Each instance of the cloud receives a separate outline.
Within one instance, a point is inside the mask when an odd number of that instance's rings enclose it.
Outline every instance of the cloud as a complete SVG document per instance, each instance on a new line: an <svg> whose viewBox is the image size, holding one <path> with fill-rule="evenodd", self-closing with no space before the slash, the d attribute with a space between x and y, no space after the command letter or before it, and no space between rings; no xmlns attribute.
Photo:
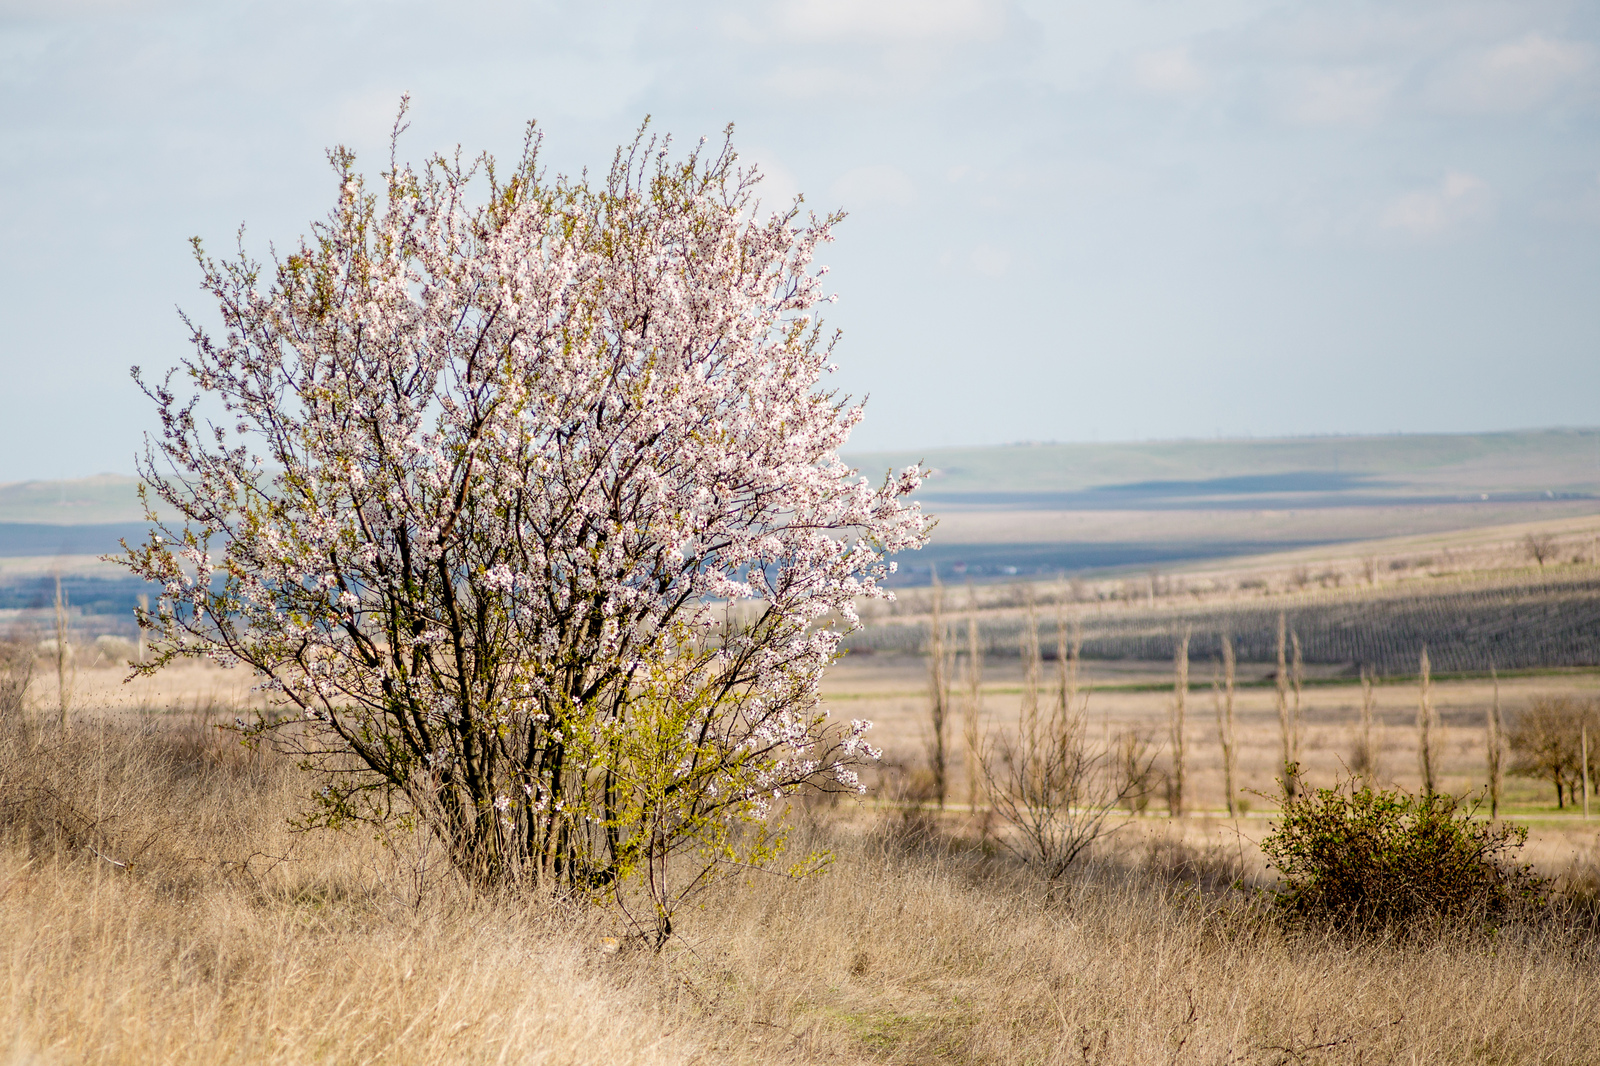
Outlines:
<svg viewBox="0 0 1600 1066"><path fill-rule="evenodd" d="M1445 66L1429 87L1428 96L1431 103L1442 110L1472 113L1503 113L1520 111L1543 104L1562 93L1593 82L1597 64L1596 48L1588 42L1553 39L1535 31L1522 38L1470 53Z"/></svg>
<svg viewBox="0 0 1600 1066"><path fill-rule="evenodd" d="M1546 194L1537 207L1538 214L1546 219L1565 224L1576 222L1588 226L1600 225L1600 174L1591 172L1586 174L1573 174L1563 175L1548 182Z"/></svg>
<svg viewBox="0 0 1600 1066"><path fill-rule="evenodd" d="M1344 68L1306 72L1300 75L1287 95L1284 112L1289 121L1305 125L1367 124L1382 116L1399 79L1385 70L1370 68Z"/></svg>
<svg viewBox="0 0 1600 1066"><path fill-rule="evenodd" d="M973 269L979 273L989 277L999 277L1005 274L1010 265L1011 257L1009 251L990 244L980 244L971 251L970 260Z"/></svg>
<svg viewBox="0 0 1600 1066"><path fill-rule="evenodd" d="M1010 0L782 0L766 7L727 16L719 23L723 36L756 60L752 68L763 87L780 98L802 100L901 101L917 99L993 69L995 51L1014 43L1021 20L1013 11Z"/></svg>
<svg viewBox="0 0 1600 1066"><path fill-rule="evenodd" d="M1381 224L1384 229L1401 232L1416 238L1430 238L1444 235L1486 215L1490 207L1490 188L1483 179L1464 172L1449 172L1437 188L1415 191L1402 195L1391 202L1382 215Z"/></svg>
<svg viewBox="0 0 1600 1066"><path fill-rule="evenodd" d="M948 248L941 251L935 261L942 269L965 268L987 277L998 278L1006 274L1011 264L1012 256L1010 250L985 242L974 246L964 253Z"/></svg>
<svg viewBox="0 0 1600 1066"><path fill-rule="evenodd" d="M1600 224L1600 175L1596 175L1595 180L1578 200L1578 216L1591 223Z"/></svg>
<svg viewBox="0 0 1600 1066"><path fill-rule="evenodd" d="M883 206L907 206L917 199L917 190L913 181L901 170L891 165L880 164L856 168L845 173L830 186L829 193L831 198L846 210Z"/></svg>
<svg viewBox="0 0 1600 1066"><path fill-rule="evenodd" d="M1188 95L1202 90L1206 84L1205 74L1192 58L1187 44L1176 47L1146 52L1134 57L1132 74L1134 82L1143 91L1161 95Z"/></svg>
<svg viewBox="0 0 1600 1066"><path fill-rule="evenodd" d="M861 40L894 42L955 41L997 37L1005 27L1007 12L1000 0L789 0L779 5L774 21L780 32L813 41L838 41Z"/></svg>
<svg viewBox="0 0 1600 1066"><path fill-rule="evenodd" d="M94 19L112 16L149 14L192 5L182 0L0 0L0 24L19 21L40 22L54 22L81 19Z"/></svg>

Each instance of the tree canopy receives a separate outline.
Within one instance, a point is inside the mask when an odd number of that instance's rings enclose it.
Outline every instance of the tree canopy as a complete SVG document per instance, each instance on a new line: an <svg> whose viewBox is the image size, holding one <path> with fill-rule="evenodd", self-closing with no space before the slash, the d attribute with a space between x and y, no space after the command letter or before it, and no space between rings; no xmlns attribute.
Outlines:
<svg viewBox="0 0 1600 1066"><path fill-rule="evenodd" d="M906 497L923 476L915 465L871 484L837 457L863 408L822 387L837 337L825 334L816 310L829 300L813 258L842 216L759 210L756 170L739 168L730 136L680 155L645 131L617 153L602 182L545 175L535 127L509 174L489 159L433 158L417 170L392 156L375 194L346 149L332 150L336 206L291 253L265 267L245 254L219 261L193 243L220 329L189 319L193 352L157 383L134 371L162 418L140 468L149 492L182 517L125 553L130 569L165 586L159 605L140 619L158 637L147 670L196 654L253 669L295 722L269 716L256 728L288 731L326 777L318 817L328 821L389 815L398 796L477 878L523 878L602 893L637 874L661 914L671 915L668 857L680 850L746 862L774 849L758 824L769 802L809 783L854 789L866 722L830 728L816 687L862 597L882 596L887 554L921 545L930 523Z"/></svg>

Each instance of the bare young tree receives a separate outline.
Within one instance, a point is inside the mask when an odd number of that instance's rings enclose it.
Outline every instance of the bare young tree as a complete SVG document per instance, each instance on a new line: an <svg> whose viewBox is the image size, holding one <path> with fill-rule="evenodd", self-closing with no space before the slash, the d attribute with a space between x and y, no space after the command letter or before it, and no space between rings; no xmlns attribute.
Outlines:
<svg viewBox="0 0 1600 1066"><path fill-rule="evenodd" d="M1015 734L1000 740L992 757L983 761L985 781L993 811L1012 831L999 837L1001 844L1053 881L1061 876L1091 845L1117 827L1108 821L1119 808L1135 801L1147 785L1154 758L1145 747L1094 750L1088 742L1086 708L1081 708L1045 735L1035 734L1033 750L1021 721Z"/></svg>
<svg viewBox="0 0 1600 1066"><path fill-rule="evenodd" d="M1097 750L1088 741L1088 693L1080 691L1081 626L1075 617L1069 627L1059 609L1057 616L1058 685L1048 718L1043 717L1039 687L1042 664L1033 602L1028 596L1021 648L1025 665L1024 690L1015 732L992 739L985 757L978 762L991 809L1011 830L999 837L1001 843L1050 879L1059 878L1093 843L1115 828L1107 821L1117 809L1147 790L1154 759L1146 743L1133 752L1132 770L1111 744Z"/></svg>
<svg viewBox="0 0 1600 1066"><path fill-rule="evenodd" d="M1219 743L1221 751L1226 806L1229 817L1237 817L1237 753L1235 707L1236 661L1231 637L1224 632L1221 639L1221 677L1213 676L1213 691Z"/></svg>
<svg viewBox="0 0 1600 1066"><path fill-rule="evenodd" d="M1439 723L1437 710L1433 703L1431 691L1431 666L1426 645L1421 650L1419 664L1419 700L1417 716L1419 771L1425 796L1432 796L1436 791L1436 773L1438 765L1438 745Z"/></svg>
<svg viewBox="0 0 1600 1066"><path fill-rule="evenodd" d="M1055 712L1055 728L1060 735L1056 742L1066 744L1068 734L1075 729L1086 710L1086 695L1081 703L1079 695L1082 642L1081 618L1074 612L1069 630L1062 607L1058 600L1056 622L1058 679Z"/></svg>
<svg viewBox="0 0 1600 1066"><path fill-rule="evenodd" d="M1516 716L1507 738L1513 758L1511 771L1521 776L1548 780L1555 788L1558 810L1578 799L1583 765L1582 739L1587 725L1592 723L1595 712L1591 702L1565 697L1537 697Z"/></svg>
<svg viewBox="0 0 1600 1066"><path fill-rule="evenodd" d="M1030 583L1024 587L1025 611L1020 650L1024 668L1023 688L1019 716L1019 727L1022 749L1032 758L1039 758L1048 746L1048 723L1041 719L1042 659L1033 589Z"/></svg>
<svg viewBox="0 0 1600 1066"><path fill-rule="evenodd" d="M943 608L944 589L934 568L932 576L929 645L929 720L928 755L935 797L940 808L945 807L948 775L948 722L951 700L949 669Z"/></svg>
<svg viewBox="0 0 1600 1066"><path fill-rule="evenodd" d="M1580 750L1579 776L1582 787L1582 816L1586 821L1590 815L1590 765L1589 722L1586 720L1581 723L1580 730L1581 745Z"/></svg>
<svg viewBox="0 0 1600 1066"><path fill-rule="evenodd" d="M1122 806L1135 815L1142 815L1148 808L1152 786L1151 781L1155 765L1156 748L1149 730L1136 726L1119 730L1114 743Z"/></svg>
<svg viewBox="0 0 1600 1066"><path fill-rule="evenodd" d="M1179 817L1184 813L1185 761L1186 754L1185 737L1185 715L1188 690L1190 630L1186 627L1176 646L1174 661L1174 697L1171 709L1170 730L1170 763L1168 801L1169 816Z"/></svg>
<svg viewBox="0 0 1600 1066"><path fill-rule="evenodd" d="M1492 662L1490 668L1493 690L1491 703L1486 713L1486 745L1488 788L1491 810L1491 818L1497 818L1503 782L1503 724L1497 672Z"/></svg>
<svg viewBox="0 0 1600 1066"><path fill-rule="evenodd" d="M980 639L977 598L974 590L969 586L969 607L967 621L966 696L963 707L963 737L968 809L975 814L978 810L983 789L981 718L983 713L982 683L983 671L983 648Z"/></svg>
<svg viewBox="0 0 1600 1066"><path fill-rule="evenodd" d="M1298 763L1299 749L1298 726L1298 692L1295 706L1291 709L1290 696L1290 673L1287 653L1288 633L1285 614L1280 612L1278 619L1276 648L1277 668L1275 676L1276 703L1281 745L1281 774L1286 796L1292 799L1298 792Z"/></svg>
<svg viewBox="0 0 1600 1066"><path fill-rule="evenodd" d="M1301 646L1297 632L1291 629L1290 634L1291 647L1290 680L1292 702L1290 709L1291 747L1291 760L1294 766L1299 766L1304 732L1303 694L1304 676L1304 665Z"/></svg>
<svg viewBox="0 0 1600 1066"><path fill-rule="evenodd" d="M1541 570L1547 560L1554 558L1558 549L1555 539L1551 534L1541 534L1529 533L1524 537L1523 544L1524 550L1529 558L1533 559Z"/></svg>

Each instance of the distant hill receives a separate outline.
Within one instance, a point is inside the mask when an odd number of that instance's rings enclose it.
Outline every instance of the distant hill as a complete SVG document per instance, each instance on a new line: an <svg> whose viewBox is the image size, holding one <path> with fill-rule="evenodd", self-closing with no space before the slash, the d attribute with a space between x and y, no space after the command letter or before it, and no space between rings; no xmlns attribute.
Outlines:
<svg viewBox="0 0 1600 1066"><path fill-rule="evenodd" d="M870 476L923 459L936 471L916 496L941 521L927 550L902 556L896 584L928 581L930 568L975 577L1153 567L1375 538L1541 521L1600 513L1600 429L1555 429L1494 433L1082 444L1043 444L846 454L846 459ZM91 556L116 550L118 538L143 539L136 478L106 474L72 481L37 481L0 485L0 557Z"/></svg>
<svg viewBox="0 0 1600 1066"><path fill-rule="evenodd" d="M948 576L986 577L1158 567L1368 539L1544 521L1600 513L1600 430L1561 429L1462 435L1407 435L1091 444L1036 444L853 454L845 457L870 477L921 459L934 471L915 497L940 521L926 550L901 555L895 584L925 583L933 566Z"/></svg>
<svg viewBox="0 0 1600 1066"><path fill-rule="evenodd" d="M1554 429L1481 434L1442 434L1078 444L1036 444L847 454L844 458L870 476L923 459L937 471L919 494L921 498L1012 509L1043 505L1048 509L1095 509L1181 505L1310 496L1329 503L1340 497L1390 501L1467 499L1487 494L1550 498L1600 497L1600 429ZM140 522L144 516L137 499L138 478L103 474L67 481L30 481L0 485L0 524L77 525Z"/></svg>
<svg viewBox="0 0 1600 1066"><path fill-rule="evenodd" d="M137 497L138 479L123 475L101 474L82 479L55 481L34 480L0 485L0 523L68 526L139 522L145 517Z"/></svg>
<svg viewBox="0 0 1600 1066"><path fill-rule="evenodd" d="M869 476L922 459L936 471L919 495L924 500L1014 508L1089 509L1224 505L1246 500L1257 506L1270 506L1272 498L1304 498L1307 505L1329 505L1343 498L1389 502L1434 501L1514 495L1527 498L1600 497L1600 429L1559 429L1479 434L1403 435L1091 444L1035 444L850 454L845 457Z"/></svg>

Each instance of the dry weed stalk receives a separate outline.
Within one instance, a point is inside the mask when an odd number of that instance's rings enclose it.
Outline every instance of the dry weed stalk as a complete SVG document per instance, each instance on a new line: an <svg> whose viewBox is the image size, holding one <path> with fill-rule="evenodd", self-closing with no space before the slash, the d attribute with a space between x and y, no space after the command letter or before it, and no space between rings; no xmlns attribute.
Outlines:
<svg viewBox="0 0 1600 1066"><path fill-rule="evenodd" d="M67 610L67 602L59 572L55 576L54 618L55 626L55 645L58 685L59 728L66 732L69 728L69 715L74 677L69 676L69 669L72 665Z"/></svg>
<svg viewBox="0 0 1600 1066"><path fill-rule="evenodd" d="M1419 700L1417 716L1419 770L1423 785L1424 796L1432 796L1436 791L1436 773L1438 765L1437 741L1439 730L1438 714L1433 704L1431 692L1431 665L1425 644L1420 652L1419 671Z"/></svg>
<svg viewBox="0 0 1600 1066"><path fill-rule="evenodd" d="M1378 775L1379 744L1375 734L1375 679L1371 667L1362 667L1360 674L1361 695L1360 722L1356 756L1357 768L1364 786L1370 789L1376 787Z"/></svg>

